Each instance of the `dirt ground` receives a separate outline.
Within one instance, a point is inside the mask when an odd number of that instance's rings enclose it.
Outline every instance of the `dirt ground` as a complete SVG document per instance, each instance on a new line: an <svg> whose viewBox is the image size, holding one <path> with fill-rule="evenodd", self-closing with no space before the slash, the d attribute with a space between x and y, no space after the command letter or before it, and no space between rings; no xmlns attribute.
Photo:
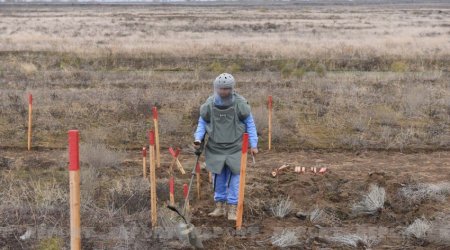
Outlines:
<svg viewBox="0 0 450 250"><path fill-rule="evenodd" d="M262 249L286 246L297 249L449 249L450 245L450 48L450 5L445 1L403 1L401 5L382 0L374 4L327 1L260 5L256 4L116 5L9 5L0 7L0 249L69 249L69 186L67 154L67 130L80 130L82 249L188 249L189 245L176 232L177 217L164 206L169 199L168 170L171 160L167 147L182 147L181 161L188 174L175 173L175 199L179 205L183 199L183 184L188 183L195 158L188 148L198 121L199 107L212 92L212 82L219 73L230 72L237 79L236 90L249 101L258 131L260 152L254 166L249 156L243 229L237 232L232 221L206 216L214 207L212 185L204 168L201 174L201 197L197 197L195 181L191 197L191 218L207 249ZM147 132L153 126L151 110L155 106L159 110L163 166L157 170L158 228L151 230L149 180L142 177L141 147L148 145ZM376 185L387 194L381 207L366 215L356 214L354 208ZM28 93L34 95L32 151L26 151ZM267 97L273 95L274 107L272 142L275 150L268 152ZM429 221L425 237L406 237L405 230L418 219ZM294 166L327 168L326 174L294 173ZM401 191L412 187L427 191L425 197L411 201L416 196L401 195ZM291 210L282 218L275 217L273 212L281 203ZM270 172L284 164L291 166L274 178ZM351 246L342 243L350 237L361 237Z"/></svg>
<svg viewBox="0 0 450 250"><path fill-rule="evenodd" d="M294 230L299 238L300 244L295 248L314 249L340 247L326 241L327 237L351 233L364 233L379 240L374 249L413 249L417 248L444 249L449 246L425 242L421 246L407 240L402 235L403 230L416 219L423 216L432 221L450 213L449 201L438 202L428 201L412 206L407 204L398 196L399 188L412 183L436 183L450 180L450 152L412 153L362 151L358 152L322 152L312 151L280 152L263 150L256 158L256 165L252 166L251 160L247 169L247 182L243 230L236 232L233 223L221 218L211 218L206 215L213 207L212 191L206 171L202 169L202 179L201 200L197 199L195 185L191 196L192 221L204 239L204 243L207 248L221 249L230 248L251 248L272 247L270 240L272 235L284 229ZM68 176L65 150L48 150L42 149L29 152L18 150L2 150L0 174L4 179L9 173L18 176L38 176L42 178L55 175L62 186L68 186ZM371 184L377 184L386 189L386 201L384 209L378 214L373 216L352 216L351 205L360 200ZM1 224L0 244L3 249L27 248L34 245L17 238L35 223L32 218L21 217L16 224ZM125 177L140 179L142 172L139 152L127 152L126 160L116 169L102 169L102 175L110 180ZM152 234L149 223L150 219L147 212L147 221L134 221L134 227L138 225L147 245L174 248L187 247L179 243L177 238L163 230ZM315 225L307 220L296 218L295 213L299 211L309 212L317 206L333 212L337 220ZM292 199L294 210L283 219L274 218L270 211L270 200L288 196ZM324 175L311 173L297 174L291 168L281 173L275 178L271 176L272 170L286 163L306 167L327 167L328 171ZM86 235L83 239L86 249L97 249L108 248L107 233L115 230L105 229L96 234ZM68 219L61 215L61 219L53 225L47 223L44 227L61 227L60 234L63 239L68 239ZM188 182L190 174L182 175L176 172L176 199L181 202L182 184ZM165 180L168 176L168 163L170 159L164 154L161 167L157 172L158 179ZM188 171L194 163L195 155L183 154L180 158L182 163ZM158 204L166 202L168 198L167 189L158 193ZM82 224L86 225L86 231L91 230L91 223L82 218ZM39 236L33 235L31 241L38 240ZM125 208L134 204L124 203ZM125 240L118 235L117 240ZM124 221L124 226L131 222ZM165 183L158 183L160 187Z"/></svg>

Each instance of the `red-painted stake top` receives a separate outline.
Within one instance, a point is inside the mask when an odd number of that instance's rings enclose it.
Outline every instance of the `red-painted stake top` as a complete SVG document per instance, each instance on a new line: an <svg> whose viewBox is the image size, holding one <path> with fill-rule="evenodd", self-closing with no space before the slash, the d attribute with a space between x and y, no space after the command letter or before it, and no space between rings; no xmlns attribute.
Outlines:
<svg viewBox="0 0 450 250"><path fill-rule="evenodd" d="M186 198L188 194L188 185L186 184L183 185L184 189L184 198Z"/></svg>
<svg viewBox="0 0 450 250"><path fill-rule="evenodd" d="M157 107L154 106L152 109L153 117L153 119L158 119L158 114Z"/></svg>
<svg viewBox="0 0 450 250"><path fill-rule="evenodd" d="M176 154L172 147L169 147L169 151L172 156L175 157L176 157Z"/></svg>
<svg viewBox="0 0 450 250"><path fill-rule="evenodd" d="M147 156L147 152L146 147L143 147L142 150L142 156L145 157Z"/></svg>
<svg viewBox="0 0 450 250"><path fill-rule="evenodd" d="M152 147L155 143L155 137L153 129L152 131L151 129L149 133L149 137L150 145L152 145Z"/></svg>
<svg viewBox="0 0 450 250"><path fill-rule="evenodd" d="M247 153L248 149L248 141L249 137L248 133L244 133L243 135L242 148L242 153L245 154Z"/></svg>
<svg viewBox="0 0 450 250"><path fill-rule="evenodd" d="M180 148L176 148L178 149L175 151L174 150L172 147L169 147L169 151L171 155L175 158L177 158L179 156L180 152Z"/></svg>
<svg viewBox="0 0 450 250"><path fill-rule="evenodd" d="M29 104L32 104L33 98L32 99L32 94L29 94L28 98L29 100Z"/></svg>
<svg viewBox="0 0 450 250"><path fill-rule="evenodd" d="M172 177L174 176L170 177L169 182L169 192L172 194L174 194L174 177Z"/></svg>
<svg viewBox="0 0 450 250"><path fill-rule="evenodd" d="M196 173L200 173L200 163L197 163L196 168Z"/></svg>
<svg viewBox="0 0 450 250"><path fill-rule="evenodd" d="M270 110L272 107L273 101L272 100L272 96L268 96L268 106Z"/></svg>
<svg viewBox="0 0 450 250"><path fill-rule="evenodd" d="M68 132L69 142L69 171L78 171L79 169L79 134L78 130L71 130Z"/></svg>

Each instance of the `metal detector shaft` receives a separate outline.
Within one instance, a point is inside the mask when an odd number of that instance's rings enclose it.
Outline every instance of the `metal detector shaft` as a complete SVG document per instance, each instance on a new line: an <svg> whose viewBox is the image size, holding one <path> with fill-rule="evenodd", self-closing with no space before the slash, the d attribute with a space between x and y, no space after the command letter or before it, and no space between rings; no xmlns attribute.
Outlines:
<svg viewBox="0 0 450 250"><path fill-rule="evenodd" d="M195 168L197 167L195 167L198 163L200 156L199 154L197 157L196 163L193 169L191 174L191 178L189 183L187 195L186 195L184 204L183 208L183 212L185 215L186 211L186 208L189 200L189 196L190 192L194 177L195 177Z"/></svg>
<svg viewBox="0 0 450 250"><path fill-rule="evenodd" d="M200 148L195 151L196 156L197 154L196 162L192 170L190 182L189 183L187 195L186 195L184 204L183 209L183 214L187 213L186 212L186 208L189 200L189 196L191 188L194 178L196 174L195 171L196 171L196 167L199 162L200 157L203 150L204 145L204 141L203 139L200 145Z"/></svg>

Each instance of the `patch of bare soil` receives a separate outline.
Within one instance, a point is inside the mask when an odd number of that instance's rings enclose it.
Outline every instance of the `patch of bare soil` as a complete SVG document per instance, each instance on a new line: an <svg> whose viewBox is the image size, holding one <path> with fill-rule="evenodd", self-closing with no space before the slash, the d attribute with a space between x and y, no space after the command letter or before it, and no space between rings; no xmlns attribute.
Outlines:
<svg viewBox="0 0 450 250"><path fill-rule="evenodd" d="M412 204L399 194L401 188L418 183L441 183L450 181L450 152L437 152L404 154L396 152L328 152L310 151L288 152L262 152L256 156L256 165L248 164L246 193L243 230L236 232L234 223L223 218L211 218L207 215L214 207L212 186L208 181L208 173L202 169L201 179L202 183L201 196L198 200L194 181L191 199L192 222L203 236L205 247L217 249L274 247L272 239L286 229L296 233L297 248L314 249L324 247L346 247L332 238L344 235L358 235L371 237L372 242L361 241L357 247L364 248L408 248L423 247L431 249L446 249L448 243L435 241L412 241L407 239L403 232L416 218L426 218L432 222L443 222L438 218L448 218L450 208L448 199L437 201L427 200ZM127 232L127 246L157 246L175 248L188 248L188 245L180 243L177 237L164 231L151 232L149 209L141 210L142 202L139 197L147 195L145 189L143 194L137 193L130 204L128 197L121 197L115 218L123 221L108 221L109 229L101 221L95 222L95 218L102 220L102 216L95 216L94 211L88 211L90 221L83 220L87 232L83 239L87 250L105 246L114 246L105 243L106 236L119 232ZM7 176L12 174L24 180L39 179L43 181L50 180L50 176L62 185L67 184L65 150L42 150L26 153L13 150L4 150L0 158L2 189L8 188ZM25 207L10 207L10 219L3 218L1 226L0 245L8 249L39 245L40 240L35 234L30 240L20 240L27 227L35 228L45 223L46 227L60 228L60 234L63 239L68 239L68 214L54 209L47 214L54 220L39 219L39 210ZM100 175L111 183L124 178L136 181L141 178L142 170L139 152L127 152L127 158L119 168L110 169L106 168L99 169ZM384 188L386 194L383 209L367 215L355 214L351 208L367 194L372 184ZM185 153L179 157L188 174L176 172L175 199L180 205L183 200L182 184L188 183L196 156ZM158 183L158 201L162 211L168 199L168 176L169 156L163 155L161 168L157 169ZM291 210L284 218L276 218L272 212L278 201L289 197ZM285 164L290 166L275 177L271 175L272 170ZM311 167L328 169L323 175L309 171ZM313 220L310 215L314 210L323 212L319 219ZM293 166L306 167L306 173L296 173ZM102 187L97 192L101 192L108 193L110 188ZM97 223L99 227L91 227Z"/></svg>

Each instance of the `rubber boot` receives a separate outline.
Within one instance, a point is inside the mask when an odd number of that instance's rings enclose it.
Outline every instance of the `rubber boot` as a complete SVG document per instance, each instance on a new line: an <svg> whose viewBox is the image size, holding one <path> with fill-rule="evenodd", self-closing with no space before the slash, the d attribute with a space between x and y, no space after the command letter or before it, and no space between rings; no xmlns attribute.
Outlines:
<svg viewBox="0 0 450 250"><path fill-rule="evenodd" d="M228 212L228 220L234 220L234 222L237 218L236 213L237 205L229 205Z"/></svg>
<svg viewBox="0 0 450 250"><path fill-rule="evenodd" d="M215 208L213 212L212 212L207 215L214 217L225 216L226 213L225 208L225 203L223 202L216 202L215 204Z"/></svg>

